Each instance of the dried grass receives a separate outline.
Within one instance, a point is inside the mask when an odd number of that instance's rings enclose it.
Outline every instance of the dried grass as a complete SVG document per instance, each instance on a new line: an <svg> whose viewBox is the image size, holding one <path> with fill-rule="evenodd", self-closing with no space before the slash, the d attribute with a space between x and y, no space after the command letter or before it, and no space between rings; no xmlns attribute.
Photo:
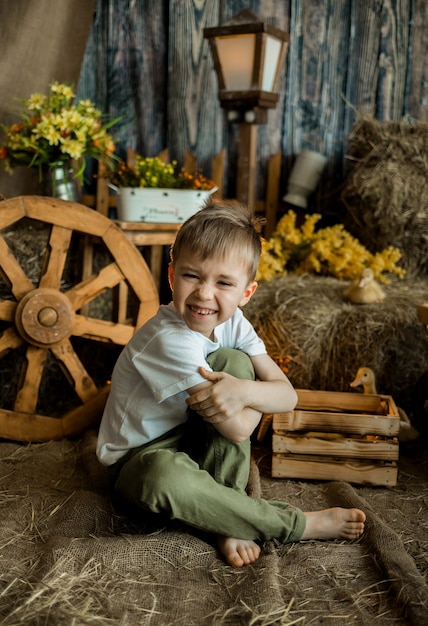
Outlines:
<svg viewBox="0 0 428 626"><path fill-rule="evenodd" d="M213 626L232 626L240 623L244 623L249 626L270 626L275 625L280 626L290 626L304 622L306 617L290 618L290 612L294 602L294 598L292 598L289 603L267 611L264 606L256 607L251 607L241 599L237 606L232 607L225 611L222 609L218 609L206 616L210 621Z"/></svg>
<svg viewBox="0 0 428 626"><path fill-rule="evenodd" d="M362 118L357 123L348 140L347 156L355 167L344 185L341 197L352 219L351 225L347 226L370 251L377 252L390 245L398 247L403 254L403 264L412 275L428 275L428 124L422 122L414 123L408 120L383 122L369 118Z"/></svg>
<svg viewBox="0 0 428 626"><path fill-rule="evenodd" d="M14 579L7 589L9 603L15 594L14 608L9 612L7 619L2 624L13 626L20 624L82 625L127 623L127 619L132 616L131 623L150 623L150 618L160 613L156 609L157 600L155 594L151 592L152 602L148 609L138 603L138 597L143 595L143 588L147 583L145 577L117 576L115 570L107 567L95 557L81 563L69 557L63 557L57 561L49 571L38 581Z"/></svg>

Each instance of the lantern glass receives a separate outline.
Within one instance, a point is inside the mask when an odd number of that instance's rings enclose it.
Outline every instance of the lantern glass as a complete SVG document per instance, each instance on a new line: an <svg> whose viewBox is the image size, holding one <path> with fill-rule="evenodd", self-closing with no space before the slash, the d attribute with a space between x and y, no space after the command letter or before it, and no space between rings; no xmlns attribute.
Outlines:
<svg viewBox="0 0 428 626"><path fill-rule="evenodd" d="M275 79L277 75L277 70L280 58L281 51L283 43L274 37L268 35L266 38L266 45L263 66L262 90L265 91L271 92L275 91Z"/></svg>
<svg viewBox="0 0 428 626"><path fill-rule="evenodd" d="M236 36L215 37L216 46L226 91L247 91L253 88L252 81L256 40L255 34L247 34Z"/></svg>

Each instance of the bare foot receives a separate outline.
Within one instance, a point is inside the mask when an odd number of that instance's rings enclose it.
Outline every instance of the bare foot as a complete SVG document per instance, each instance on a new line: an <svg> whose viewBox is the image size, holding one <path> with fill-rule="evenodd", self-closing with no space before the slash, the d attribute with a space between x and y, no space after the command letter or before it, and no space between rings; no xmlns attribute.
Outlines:
<svg viewBox="0 0 428 626"><path fill-rule="evenodd" d="M253 540L243 540L230 537L218 536L217 539L219 548L228 563L234 567L242 567L243 565L247 565L257 560L260 554L260 548Z"/></svg>
<svg viewBox="0 0 428 626"><path fill-rule="evenodd" d="M305 512L306 520L306 527L300 540L315 539L345 539L350 540L355 539L362 534L366 517L365 513L359 509L354 508L350 509L336 507L334 508L313 512Z"/></svg>

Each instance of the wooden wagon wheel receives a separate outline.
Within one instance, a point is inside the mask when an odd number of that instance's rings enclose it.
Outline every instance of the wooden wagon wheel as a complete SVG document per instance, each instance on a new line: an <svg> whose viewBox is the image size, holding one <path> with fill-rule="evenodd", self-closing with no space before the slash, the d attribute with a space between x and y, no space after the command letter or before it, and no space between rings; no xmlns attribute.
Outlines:
<svg viewBox="0 0 428 626"><path fill-rule="evenodd" d="M44 441L77 434L99 420L108 392L107 380L97 384L74 347L73 341L89 342L90 346L125 345L139 326L156 313L159 303L158 294L150 272L142 256L113 222L95 211L77 203L37 196L24 196L0 202L0 276L3 281L0 286L0 365L6 354L13 359L14 351L20 350L22 361L14 382L15 390L6 408L0 408L0 437L21 441ZM60 416L44 415L39 406L39 394L47 358L58 366L77 400L78 405ZM38 275L30 277L8 243L10 233L20 223L27 229L35 226L46 231L46 242L40 255ZM64 278L64 269L71 266L76 269L79 253L74 252L74 261L70 259L74 244L82 235L91 238L104 248L109 263L83 281L78 274L77 282L71 285ZM96 298L125 284L134 298L133 317L126 323L118 323L85 314ZM31 274L35 265L30 258Z"/></svg>

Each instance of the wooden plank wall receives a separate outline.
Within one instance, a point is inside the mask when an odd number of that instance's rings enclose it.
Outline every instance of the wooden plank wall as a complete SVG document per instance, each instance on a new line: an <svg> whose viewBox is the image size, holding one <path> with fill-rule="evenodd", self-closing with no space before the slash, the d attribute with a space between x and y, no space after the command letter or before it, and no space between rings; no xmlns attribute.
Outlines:
<svg viewBox="0 0 428 626"><path fill-rule="evenodd" d="M121 151L128 145L143 154L152 156L168 145L172 157L183 163L186 148L196 155L199 164L208 176L212 157L224 147L227 153L226 174L226 195L234 196L235 184L237 129L227 123L217 97L217 83L207 42L203 37L203 27L218 25L243 9L250 8L268 22L290 33L290 47L280 86L280 98L277 108L269 112L268 124L259 128L258 157L258 197L264 197L267 159L280 150L283 155L281 191L285 193L287 177L296 155L304 148L320 151L328 155L328 163L318 192L312 200L312 209L325 210L344 177L346 139L358 114L370 114L381 120L399 119L407 115L428 122L428 36L428 3L424 0L251 0L98 0L92 29L82 69L78 92L81 97L89 97L111 115L125 114L119 133Z"/></svg>

